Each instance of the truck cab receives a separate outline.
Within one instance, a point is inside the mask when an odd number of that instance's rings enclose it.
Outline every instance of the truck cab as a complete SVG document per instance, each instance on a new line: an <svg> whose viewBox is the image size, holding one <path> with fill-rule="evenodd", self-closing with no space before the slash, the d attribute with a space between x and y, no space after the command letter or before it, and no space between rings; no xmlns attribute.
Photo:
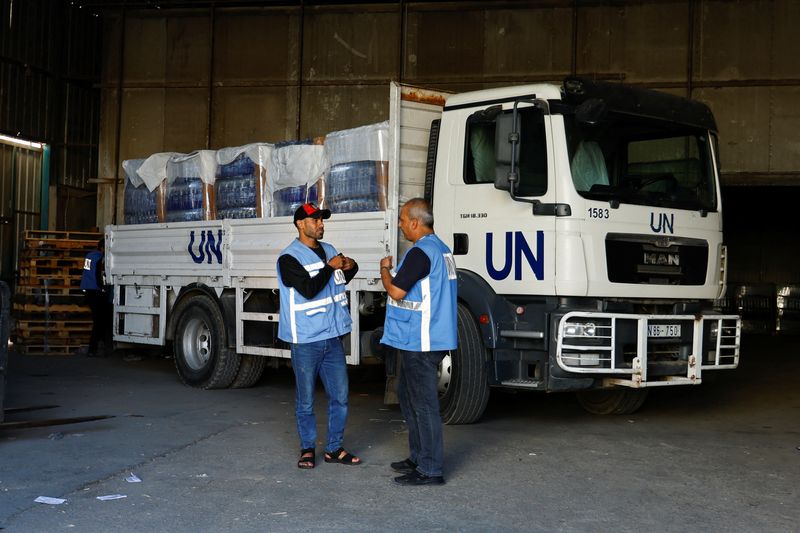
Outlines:
<svg viewBox="0 0 800 533"><path fill-rule="evenodd" d="M630 413L639 407L652 386L701 383L702 371L737 367L739 354L740 319L714 311L714 302L724 294L726 255L723 243L716 125L710 109L702 103L659 92L612 83L569 77L561 87L543 84L494 89L450 96L433 131L426 194L433 203L436 233L453 249L459 271L459 349L444 361L440 383L445 419L468 421L483 410L488 395L481 392L459 406L448 398L463 397L462 387L473 388L484 379L488 385L547 391L576 391L584 408L597 413Z"/></svg>

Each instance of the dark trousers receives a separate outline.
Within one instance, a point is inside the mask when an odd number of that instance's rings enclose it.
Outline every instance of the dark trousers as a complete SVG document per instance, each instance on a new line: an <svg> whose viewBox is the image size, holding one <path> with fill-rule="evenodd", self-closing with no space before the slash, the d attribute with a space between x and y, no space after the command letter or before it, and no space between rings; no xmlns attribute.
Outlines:
<svg viewBox="0 0 800 533"><path fill-rule="evenodd" d="M108 354L112 349L112 326L113 310L112 306L108 300L108 295L102 291L92 290L86 290L86 301L91 311L93 323L88 352L93 355L97 352L99 341L103 341L105 350Z"/></svg>
<svg viewBox="0 0 800 533"><path fill-rule="evenodd" d="M401 360L401 368L398 386L398 398L403 415L408 425L409 437L410 459L418 465L417 470L426 476L441 476L443 471L443 436L437 386L437 375L438 367L446 353L442 351L430 352L421 352L397 350Z"/></svg>

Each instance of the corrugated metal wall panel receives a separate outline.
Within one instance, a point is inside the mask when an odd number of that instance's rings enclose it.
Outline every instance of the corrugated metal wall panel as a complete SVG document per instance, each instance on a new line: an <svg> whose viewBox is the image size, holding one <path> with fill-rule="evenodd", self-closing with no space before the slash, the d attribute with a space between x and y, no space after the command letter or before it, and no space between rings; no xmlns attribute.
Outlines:
<svg viewBox="0 0 800 533"><path fill-rule="evenodd" d="M21 237L26 229L39 229L40 219L41 163L42 152L0 143L0 279L11 282L16 266L16 260L21 244Z"/></svg>
<svg viewBox="0 0 800 533"><path fill-rule="evenodd" d="M8 283L12 281L14 269L15 232L15 210L11 164L13 147L0 143L0 278Z"/></svg>
<svg viewBox="0 0 800 533"><path fill-rule="evenodd" d="M95 189L89 181L97 176L97 131L100 91L95 85L99 78L101 52L99 42L102 20L67 0L30 0L13 2L13 11L11 0L0 0L0 22L4 31L0 31L0 131L26 139L47 143L52 146L51 183L59 183L85 189ZM73 221L81 227L83 216Z"/></svg>

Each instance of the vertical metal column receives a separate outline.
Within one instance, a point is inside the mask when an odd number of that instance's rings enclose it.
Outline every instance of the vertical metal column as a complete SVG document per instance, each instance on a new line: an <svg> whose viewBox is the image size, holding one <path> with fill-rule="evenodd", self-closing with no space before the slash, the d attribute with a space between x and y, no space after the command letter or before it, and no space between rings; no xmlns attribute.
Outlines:
<svg viewBox="0 0 800 533"><path fill-rule="evenodd" d="M41 170L41 181L40 185L41 189L40 204L40 224L39 226L41 230L49 230L49 195L50 173L50 146L46 144L43 144Z"/></svg>
<svg viewBox="0 0 800 533"><path fill-rule="evenodd" d="M304 0L300 0L300 4L298 50L299 48L298 68L297 91L298 89L297 104L297 112L296 131L295 138L300 139L302 123L302 101L303 79L304 74L303 71L304 66L303 62L304 48L304 23L305 7Z"/></svg>

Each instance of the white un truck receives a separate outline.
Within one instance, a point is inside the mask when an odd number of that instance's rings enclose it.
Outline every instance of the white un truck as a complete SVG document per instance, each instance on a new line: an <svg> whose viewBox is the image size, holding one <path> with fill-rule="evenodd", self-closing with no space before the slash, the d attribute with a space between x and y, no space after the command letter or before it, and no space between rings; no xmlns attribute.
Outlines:
<svg viewBox="0 0 800 533"><path fill-rule="evenodd" d="M325 239L359 263L359 272L347 288L354 329L345 342L348 364L357 365L376 355L386 302L378 271L380 257L401 255L409 246L397 232L398 209L404 200L418 195L432 200L436 233L452 248L458 267L458 348L442 361L439 385L443 418L448 423L470 423L482 417L491 387L547 391L576 391L581 404L593 414L630 413L640 407L650 387L699 384L705 371L736 368L739 356L740 318L715 312L713 303L725 293L726 251L723 245L716 124L706 105L660 92L571 77L561 86L544 84L492 89L454 95L391 84L385 202L374 211L336 212L326 223ZM265 216L255 218L108 226L106 274L114 287L114 339L121 342L173 346L177 370L184 383L203 388L247 387L257 382L269 359L290 358L288 347L277 339L278 304L276 266L279 252L297 235L290 216Z"/></svg>

